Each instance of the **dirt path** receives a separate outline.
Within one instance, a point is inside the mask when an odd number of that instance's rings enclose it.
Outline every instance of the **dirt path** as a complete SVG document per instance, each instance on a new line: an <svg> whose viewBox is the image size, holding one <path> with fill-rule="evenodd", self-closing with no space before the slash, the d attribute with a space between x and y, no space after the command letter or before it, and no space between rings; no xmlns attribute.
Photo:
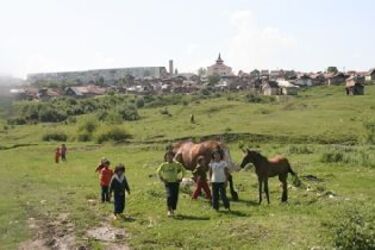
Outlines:
<svg viewBox="0 0 375 250"><path fill-rule="evenodd" d="M112 250L128 250L130 249L125 242L126 238L126 234L124 229L115 228L108 223L104 223L98 227L90 229L86 232L86 237L78 240L75 235L74 223L70 222L68 213L60 213L53 221L48 219L43 219L29 218L27 222L30 229L33 233L33 239L21 243L18 248L20 250L45 250L49 249L58 250L73 250L71 249L83 250L90 249L89 244L89 239L98 241L105 249Z"/></svg>

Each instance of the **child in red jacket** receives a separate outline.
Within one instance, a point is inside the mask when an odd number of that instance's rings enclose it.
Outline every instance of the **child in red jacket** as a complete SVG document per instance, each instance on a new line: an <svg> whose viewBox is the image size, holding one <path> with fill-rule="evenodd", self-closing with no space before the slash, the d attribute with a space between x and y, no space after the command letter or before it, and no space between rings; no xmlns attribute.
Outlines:
<svg viewBox="0 0 375 250"><path fill-rule="evenodd" d="M58 146L55 151L55 163L59 163L61 154L60 152L60 148Z"/></svg>
<svg viewBox="0 0 375 250"><path fill-rule="evenodd" d="M106 159L103 163L103 167L100 171L100 177L101 195L101 199L103 203L106 202L110 202L110 197L109 186L113 175L113 171L109 168L110 164L111 163L107 160Z"/></svg>

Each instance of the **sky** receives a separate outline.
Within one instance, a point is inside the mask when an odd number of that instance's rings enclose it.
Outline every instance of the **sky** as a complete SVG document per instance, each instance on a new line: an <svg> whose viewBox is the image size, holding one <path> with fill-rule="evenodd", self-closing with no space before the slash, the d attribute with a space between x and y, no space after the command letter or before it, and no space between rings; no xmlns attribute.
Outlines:
<svg viewBox="0 0 375 250"><path fill-rule="evenodd" d="M181 72L195 72L198 68L212 65L220 52L226 65L231 66L236 74L240 70L248 72L254 69L292 69L300 71L320 71L331 65L337 66L341 70L366 70L375 67L375 32L373 32L375 1L368 0L226 0L51 0L0 0L0 73L25 78L28 73L65 71L143 66L168 66L168 59L173 59L175 67Z"/></svg>

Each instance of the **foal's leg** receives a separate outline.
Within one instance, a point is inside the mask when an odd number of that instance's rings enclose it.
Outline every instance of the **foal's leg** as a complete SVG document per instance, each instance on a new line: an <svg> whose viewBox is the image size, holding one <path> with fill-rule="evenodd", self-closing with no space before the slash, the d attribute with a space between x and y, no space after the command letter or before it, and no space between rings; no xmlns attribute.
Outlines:
<svg viewBox="0 0 375 250"><path fill-rule="evenodd" d="M264 191L265 191L268 204L270 204L269 194L268 183L268 179L267 176L264 180Z"/></svg>
<svg viewBox="0 0 375 250"><path fill-rule="evenodd" d="M287 181L287 174L285 175L279 175L279 180L281 181L282 185L282 195L281 200L282 202L286 202L288 199Z"/></svg>
<svg viewBox="0 0 375 250"><path fill-rule="evenodd" d="M261 204L262 200L262 182L263 182L261 178L262 177L258 177L258 182L259 196L259 205Z"/></svg>

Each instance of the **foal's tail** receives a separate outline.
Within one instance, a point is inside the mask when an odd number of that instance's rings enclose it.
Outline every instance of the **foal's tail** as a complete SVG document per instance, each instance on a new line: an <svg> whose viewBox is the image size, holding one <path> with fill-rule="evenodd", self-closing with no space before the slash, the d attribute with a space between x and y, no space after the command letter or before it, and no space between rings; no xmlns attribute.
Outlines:
<svg viewBox="0 0 375 250"><path fill-rule="evenodd" d="M288 173L289 173L293 176L292 181L293 181L293 185L296 187L304 188L305 186L294 171L292 169L288 161Z"/></svg>
<svg viewBox="0 0 375 250"><path fill-rule="evenodd" d="M288 173L291 173L291 175L296 176L296 174L292 169L289 162L288 163Z"/></svg>

